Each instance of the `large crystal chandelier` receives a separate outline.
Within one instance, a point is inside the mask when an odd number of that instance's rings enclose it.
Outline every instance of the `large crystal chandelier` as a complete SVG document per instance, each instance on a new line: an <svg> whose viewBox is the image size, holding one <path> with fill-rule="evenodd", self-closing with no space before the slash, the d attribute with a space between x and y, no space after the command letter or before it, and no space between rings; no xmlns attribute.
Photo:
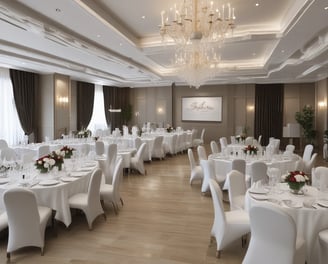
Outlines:
<svg viewBox="0 0 328 264"><path fill-rule="evenodd" d="M168 37L174 40L176 47L174 62L179 77L185 81L191 86L198 88L207 81L215 77L217 73L219 61L218 51L220 44L224 39L229 31L233 31L235 18L234 11L229 2L226 6L223 4L219 5L218 1L210 1L204 0L200 1L196 0L184 0L180 7L175 6L167 12L161 11L161 20L160 33L164 41Z"/></svg>

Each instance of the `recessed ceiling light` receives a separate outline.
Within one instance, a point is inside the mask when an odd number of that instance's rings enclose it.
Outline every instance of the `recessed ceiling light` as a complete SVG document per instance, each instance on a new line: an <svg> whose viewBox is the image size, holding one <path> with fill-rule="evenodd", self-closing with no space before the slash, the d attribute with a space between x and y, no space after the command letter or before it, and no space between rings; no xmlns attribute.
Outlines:
<svg viewBox="0 0 328 264"><path fill-rule="evenodd" d="M99 38L102 36L99 34L96 36Z"/></svg>
<svg viewBox="0 0 328 264"><path fill-rule="evenodd" d="M119 42L119 46L122 46L124 44L120 43Z"/></svg>
<svg viewBox="0 0 328 264"><path fill-rule="evenodd" d="M140 18L145 19L147 17L144 15Z"/></svg>
<svg viewBox="0 0 328 264"><path fill-rule="evenodd" d="M256 3L255 6L258 7L259 5L259 3Z"/></svg>
<svg viewBox="0 0 328 264"><path fill-rule="evenodd" d="M284 53L285 51L286 50L281 50L281 53Z"/></svg>
<svg viewBox="0 0 328 264"><path fill-rule="evenodd" d="M328 6L327 6L323 8L325 9L323 10L328 10Z"/></svg>

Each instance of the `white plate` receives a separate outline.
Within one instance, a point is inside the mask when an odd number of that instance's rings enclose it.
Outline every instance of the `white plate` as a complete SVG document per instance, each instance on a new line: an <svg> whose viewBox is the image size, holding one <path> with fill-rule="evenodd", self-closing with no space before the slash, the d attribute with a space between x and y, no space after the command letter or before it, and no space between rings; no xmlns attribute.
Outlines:
<svg viewBox="0 0 328 264"><path fill-rule="evenodd" d="M5 184L9 182L9 179L7 178L0 178L0 184Z"/></svg>
<svg viewBox="0 0 328 264"><path fill-rule="evenodd" d="M269 191L267 189L261 188L253 188L249 189L249 192L253 194L267 194Z"/></svg>
<svg viewBox="0 0 328 264"><path fill-rule="evenodd" d="M81 172L71 172L70 175L72 177L82 177L86 175L85 173Z"/></svg>
<svg viewBox="0 0 328 264"><path fill-rule="evenodd" d="M95 168L94 166L92 167L84 167L77 170L80 172L89 172Z"/></svg>
<svg viewBox="0 0 328 264"><path fill-rule="evenodd" d="M260 194L251 194L251 197L256 200L268 200L268 197L266 195Z"/></svg>
<svg viewBox="0 0 328 264"><path fill-rule="evenodd" d="M299 201L285 200L283 200L284 204L289 207L294 208L301 208L303 207L303 203Z"/></svg>
<svg viewBox="0 0 328 264"><path fill-rule="evenodd" d="M328 200L319 200L318 199L317 204L324 207L328 207Z"/></svg>
<svg viewBox="0 0 328 264"><path fill-rule="evenodd" d="M64 182L71 182L76 180L76 178L72 177L63 177L60 179Z"/></svg>
<svg viewBox="0 0 328 264"><path fill-rule="evenodd" d="M49 180L43 180L39 182L39 185L44 186L48 186L55 185L59 183L59 181L51 179L47 179Z"/></svg>

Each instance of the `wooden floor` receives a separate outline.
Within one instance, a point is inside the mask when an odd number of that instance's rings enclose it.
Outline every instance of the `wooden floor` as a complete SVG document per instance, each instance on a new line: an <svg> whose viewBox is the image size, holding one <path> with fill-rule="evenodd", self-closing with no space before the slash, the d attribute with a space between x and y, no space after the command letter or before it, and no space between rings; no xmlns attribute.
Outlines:
<svg viewBox="0 0 328 264"><path fill-rule="evenodd" d="M233 264L241 263L246 250L241 248L241 239L222 251L220 260L215 257L216 247L215 242L210 246L210 231L213 220L213 207L211 197L200 195L200 183L189 184L190 169L187 154L180 154L161 161L156 160L146 164L147 175L143 176L135 174L125 175L121 191L121 195L124 201L124 205L116 216L110 205L106 205L107 222L102 216L95 220L93 230L89 232L85 217L81 214L73 215L73 222L70 229L66 229L63 224L58 225L58 237L48 228L46 234L44 257L40 255L40 250L36 248L25 248L12 253L11 263L37 264L42 263L78 263L149 264L208 264L212 263ZM7 235L6 231L0 234L0 263L6 263L6 255Z"/></svg>

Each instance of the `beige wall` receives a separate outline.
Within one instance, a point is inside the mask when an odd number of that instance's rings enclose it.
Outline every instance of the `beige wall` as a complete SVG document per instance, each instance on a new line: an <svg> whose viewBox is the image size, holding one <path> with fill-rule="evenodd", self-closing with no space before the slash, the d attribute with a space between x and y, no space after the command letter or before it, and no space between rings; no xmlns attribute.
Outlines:
<svg viewBox="0 0 328 264"><path fill-rule="evenodd" d="M140 127L146 122L150 122L155 124L160 127L160 126L164 126L164 127L168 124L172 124L172 87L148 87L146 88L139 88L131 89L130 98L131 103L133 108L133 118L130 124L137 125Z"/></svg>
<svg viewBox="0 0 328 264"><path fill-rule="evenodd" d="M328 79L324 79L316 83L316 99L315 97L316 103L316 120L317 140L317 144L320 149L323 144L323 136L324 132L327 128L327 120L328 116L327 109L328 86Z"/></svg>

